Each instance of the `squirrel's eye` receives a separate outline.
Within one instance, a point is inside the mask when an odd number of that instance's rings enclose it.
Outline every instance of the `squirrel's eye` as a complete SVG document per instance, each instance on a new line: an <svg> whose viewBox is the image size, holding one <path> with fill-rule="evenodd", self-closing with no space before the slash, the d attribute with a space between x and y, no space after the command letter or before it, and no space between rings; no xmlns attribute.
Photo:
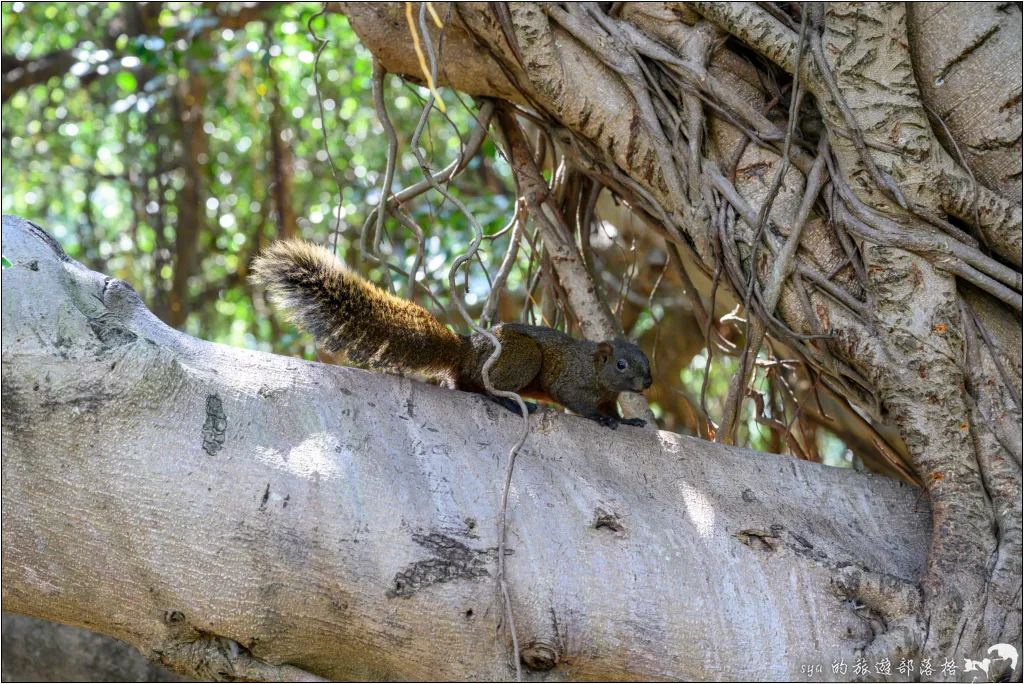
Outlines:
<svg viewBox="0 0 1024 684"><path fill-rule="evenodd" d="M617 363L617 368L620 370L625 370L627 366L627 364L625 360L620 359Z"/></svg>

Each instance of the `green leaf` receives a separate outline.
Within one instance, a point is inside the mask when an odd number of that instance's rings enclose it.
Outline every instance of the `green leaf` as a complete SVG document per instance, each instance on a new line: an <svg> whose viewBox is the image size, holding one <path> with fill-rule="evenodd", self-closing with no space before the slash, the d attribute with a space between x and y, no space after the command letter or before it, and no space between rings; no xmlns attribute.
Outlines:
<svg viewBox="0 0 1024 684"><path fill-rule="evenodd" d="M2 262L2 267L4 268L11 267L14 265L5 257L7 256L0 255L0 262Z"/></svg>
<svg viewBox="0 0 1024 684"><path fill-rule="evenodd" d="M137 87L137 80L133 74L125 71L117 74L116 79L116 83L121 89L127 93L131 93L135 91Z"/></svg>

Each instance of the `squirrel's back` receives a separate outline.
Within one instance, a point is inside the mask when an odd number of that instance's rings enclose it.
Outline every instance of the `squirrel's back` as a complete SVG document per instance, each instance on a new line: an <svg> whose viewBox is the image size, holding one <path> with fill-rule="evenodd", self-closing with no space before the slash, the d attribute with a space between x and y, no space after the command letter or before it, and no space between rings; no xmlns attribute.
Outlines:
<svg viewBox="0 0 1024 684"><path fill-rule="evenodd" d="M250 278L253 283L265 287L274 303L285 311L295 324L310 333L332 354L342 353L351 362L397 371L415 371L437 376L450 376L457 373L464 354L465 340L445 327L424 308L382 290L360 276L344 268L328 249L301 240L293 239L273 243L253 263Z"/></svg>

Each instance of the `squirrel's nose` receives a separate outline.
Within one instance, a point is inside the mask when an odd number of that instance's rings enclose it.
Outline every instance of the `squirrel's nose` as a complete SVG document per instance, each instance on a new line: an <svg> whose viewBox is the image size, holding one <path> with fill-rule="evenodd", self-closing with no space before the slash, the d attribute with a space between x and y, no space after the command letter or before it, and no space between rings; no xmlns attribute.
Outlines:
<svg viewBox="0 0 1024 684"><path fill-rule="evenodd" d="M645 390L650 388L653 384L653 378L649 376L645 378L644 383L644 388Z"/></svg>

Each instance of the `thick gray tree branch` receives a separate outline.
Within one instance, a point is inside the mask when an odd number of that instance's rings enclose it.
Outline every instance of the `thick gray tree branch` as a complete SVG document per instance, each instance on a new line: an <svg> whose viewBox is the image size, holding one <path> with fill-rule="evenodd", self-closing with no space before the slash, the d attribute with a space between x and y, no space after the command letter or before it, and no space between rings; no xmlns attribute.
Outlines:
<svg viewBox="0 0 1024 684"><path fill-rule="evenodd" d="M92 272L67 258L48 234L20 219L4 217L3 246L13 266L3 270L4 609L88 628L123 640L181 672L213 678L303 672L335 679L501 679L510 675L496 631L495 528L506 449L519 437L521 419L477 397L401 379L205 343L169 329L152 316L127 284ZM546 411L532 417L533 429L517 465L510 504L508 577L526 672L555 668L546 678L794 679L802 664L852 655L871 638L870 622L846 600L880 582L913 585L921 575L929 532L928 514L915 510L916 490L889 480L646 430L605 431L587 421Z"/></svg>

